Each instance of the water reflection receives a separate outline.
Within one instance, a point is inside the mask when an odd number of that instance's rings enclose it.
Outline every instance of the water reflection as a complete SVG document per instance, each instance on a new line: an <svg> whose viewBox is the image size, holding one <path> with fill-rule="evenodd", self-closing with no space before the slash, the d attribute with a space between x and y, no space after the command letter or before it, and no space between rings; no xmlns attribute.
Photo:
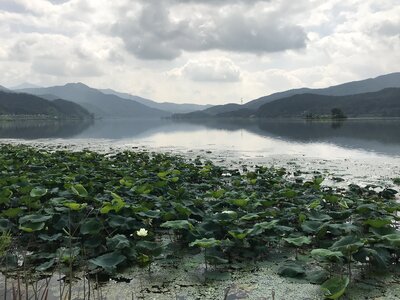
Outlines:
<svg viewBox="0 0 400 300"><path fill-rule="evenodd" d="M0 121L0 138L17 139L25 139L56 138L72 138L87 129L93 124L93 120L70 120L66 121L52 120L19 120L17 121Z"/></svg>
<svg viewBox="0 0 400 300"><path fill-rule="evenodd" d="M287 154L301 153L324 151L329 148L331 152L339 152L338 148L382 154L392 156L400 156L400 120L379 120L315 121L302 121L278 120L268 121L246 120L195 120L191 121L157 120L100 120L85 122L28 121L20 122L0 122L0 138L20 138L27 139L50 138L77 139L101 139L114 140L119 143L140 144L145 144L156 147L214 148L219 150L234 149L241 151L266 152ZM359 155L359 152L354 152L352 156Z"/></svg>

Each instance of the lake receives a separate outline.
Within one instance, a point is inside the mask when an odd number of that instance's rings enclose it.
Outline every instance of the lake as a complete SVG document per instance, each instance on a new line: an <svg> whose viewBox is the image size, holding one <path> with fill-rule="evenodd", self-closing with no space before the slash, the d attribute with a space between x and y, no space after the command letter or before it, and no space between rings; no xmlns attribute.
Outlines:
<svg viewBox="0 0 400 300"><path fill-rule="evenodd" d="M65 122L45 121L0 122L0 138L4 141L44 145L63 145L78 148L90 148L95 150L143 148L149 150L179 153L191 157L198 155L226 164L236 165L262 163L301 169L311 171L315 169L329 174L334 173L357 183L389 183L393 177L400 177L400 120L347 120L339 122L324 121L280 120L262 121L250 120L202 120L182 121L154 119L150 120L99 120L82 122L74 121Z"/></svg>

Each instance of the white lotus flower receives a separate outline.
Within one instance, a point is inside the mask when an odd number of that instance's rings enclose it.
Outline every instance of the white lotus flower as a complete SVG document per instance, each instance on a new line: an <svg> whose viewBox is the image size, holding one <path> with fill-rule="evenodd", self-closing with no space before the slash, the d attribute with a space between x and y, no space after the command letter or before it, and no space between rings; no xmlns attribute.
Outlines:
<svg viewBox="0 0 400 300"><path fill-rule="evenodd" d="M141 230L136 231L137 236L142 237L146 237L148 234L148 230L147 230L143 228L139 229Z"/></svg>

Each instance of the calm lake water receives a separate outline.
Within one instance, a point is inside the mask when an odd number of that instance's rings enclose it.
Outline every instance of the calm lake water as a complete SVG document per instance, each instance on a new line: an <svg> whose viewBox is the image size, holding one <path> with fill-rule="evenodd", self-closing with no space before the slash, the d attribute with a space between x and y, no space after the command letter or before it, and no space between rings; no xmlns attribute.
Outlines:
<svg viewBox="0 0 400 300"><path fill-rule="evenodd" d="M7 142L33 144L40 146L66 146L79 149L86 148L105 151L119 149L143 149L184 154L190 158L198 155L226 165L265 164L300 169L311 172L315 169L325 173L339 175L351 182L386 184L396 177L400 177L400 120L348 120L339 122L278 121L213 120L205 121L180 121L155 119L151 120L99 120L87 122L64 122L44 121L0 122L0 141Z"/></svg>
<svg viewBox="0 0 400 300"><path fill-rule="evenodd" d="M0 139L23 139L27 140L60 139L71 142L82 140L99 141L103 142L107 141L111 144L124 144L153 147L189 149L196 150L201 149L219 151L229 150L250 155L299 155L309 157L328 159L343 158L355 158L383 156L390 157L400 157L400 120L353 121L333 122L279 121L213 121L193 121L189 122L166 120L98 120L91 122L60 122L42 121L4 122L0 123Z"/></svg>

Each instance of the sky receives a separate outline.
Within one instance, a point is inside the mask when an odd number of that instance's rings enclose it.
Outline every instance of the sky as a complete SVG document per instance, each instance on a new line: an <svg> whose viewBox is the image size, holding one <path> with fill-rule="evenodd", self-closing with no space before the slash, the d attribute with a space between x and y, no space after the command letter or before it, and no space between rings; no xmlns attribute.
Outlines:
<svg viewBox="0 0 400 300"><path fill-rule="evenodd" d="M62 85L69 82L82 82L94 88L108 88L159 101L169 101L180 103L216 104L245 102L271 93L299 87L324 87L400 71L400 0L394 0L217 0L0 0L0 85L10 87L26 82L42 86Z"/></svg>

